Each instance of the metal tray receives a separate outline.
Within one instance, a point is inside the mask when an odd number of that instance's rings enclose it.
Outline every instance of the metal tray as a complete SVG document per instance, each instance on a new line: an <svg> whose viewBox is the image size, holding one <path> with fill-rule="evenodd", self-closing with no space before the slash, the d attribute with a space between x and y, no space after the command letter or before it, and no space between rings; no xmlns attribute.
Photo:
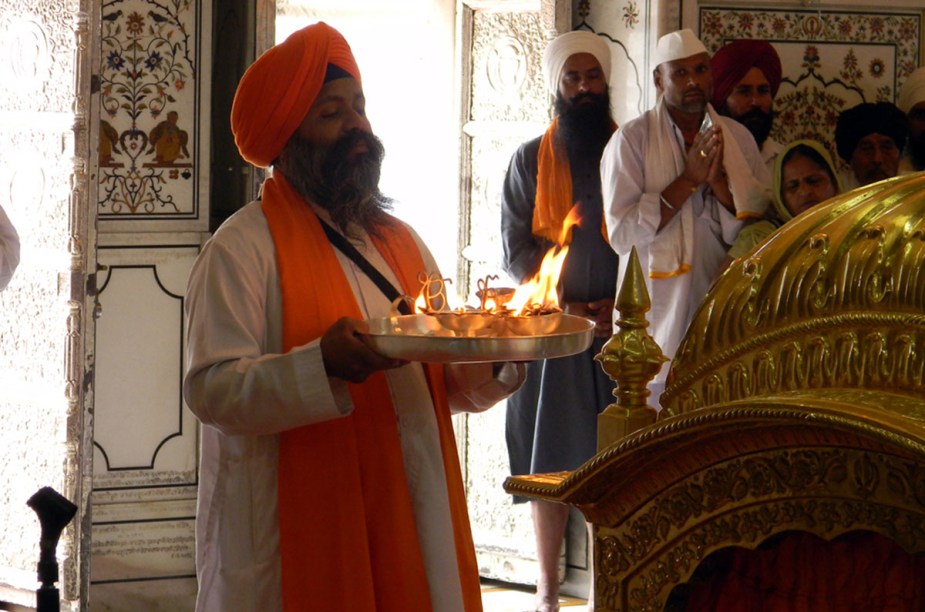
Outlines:
<svg viewBox="0 0 925 612"><path fill-rule="evenodd" d="M377 352L392 358L431 363L517 361L528 361L572 355L586 350L593 341L594 323L582 317L560 314L554 332L529 334L531 326L538 330L548 325L541 317L534 317L535 323L521 321L520 335L511 335L500 323L488 331L482 330L475 332L483 335L454 336L440 325L433 316L420 314L367 320L370 332L360 335Z"/></svg>

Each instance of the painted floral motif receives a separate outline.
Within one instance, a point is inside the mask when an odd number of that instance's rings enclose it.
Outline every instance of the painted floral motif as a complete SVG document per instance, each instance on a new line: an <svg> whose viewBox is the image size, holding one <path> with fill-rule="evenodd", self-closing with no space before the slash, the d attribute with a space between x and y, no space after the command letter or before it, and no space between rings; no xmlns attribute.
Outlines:
<svg viewBox="0 0 925 612"><path fill-rule="evenodd" d="M584 19L586 19L590 13L590 0L579 0L577 8L578 15Z"/></svg>
<svg viewBox="0 0 925 612"><path fill-rule="evenodd" d="M633 29L638 24L639 18L639 12L635 1L630 0L623 9L623 20L624 24L627 29Z"/></svg>
<svg viewBox="0 0 925 612"><path fill-rule="evenodd" d="M862 78L863 74L859 69L857 56L855 54L854 49L850 49L843 59L842 62L842 69L840 72L841 79L847 83L856 84Z"/></svg>
<svg viewBox="0 0 925 612"><path fill-rule="evenodd" d="M192 0L137 0L125 3L115 0L104 4L102 11L102 60L100 70L101 119L99 157L100 171L100 214L105 215L172 214L183 212L178 201L193 199L179 193L176 182L188 191L192 190L193 164L189 131L195 120L191 94L183 91L196 76L191 38L186 29L191 17ZM111 10L118 4L122 9Z"/></svg>

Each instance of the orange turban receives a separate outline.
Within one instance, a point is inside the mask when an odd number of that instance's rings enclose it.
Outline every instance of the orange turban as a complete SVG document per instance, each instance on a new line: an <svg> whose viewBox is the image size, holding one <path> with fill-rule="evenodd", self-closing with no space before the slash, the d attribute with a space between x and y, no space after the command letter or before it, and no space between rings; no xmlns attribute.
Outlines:
<svg viewBox="0 0 925 612"><path fill-rule="evenodd" d="M322 21L294 32L284 41L265 52L249 67L239 82L231 112L231 127L238 150L245 160L258 167L267 167L275 160L303 120L322 88L328 66L332 64L345 71L359 82L360 74L349 45L340 33Z"/></svg>

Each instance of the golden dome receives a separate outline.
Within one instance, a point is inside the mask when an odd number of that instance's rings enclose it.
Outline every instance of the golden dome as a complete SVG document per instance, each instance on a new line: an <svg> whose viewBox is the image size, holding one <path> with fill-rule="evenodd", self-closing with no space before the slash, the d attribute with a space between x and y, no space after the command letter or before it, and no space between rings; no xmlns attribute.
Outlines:
<svg viewBox="0 0 925 612"><path fill-rule="evenodd" d="M803 393L832 394L843 388L871 392L871 401L889 403L893 409L903 411L902 395L922 399L925 387L925 172L883 181L837 196L784 225L750 254L736 261L714 284L694 318L672 364L665 393L661 397L662 417L741 399ZM925 415L910 414L916 420L925 420Z"/></svg>

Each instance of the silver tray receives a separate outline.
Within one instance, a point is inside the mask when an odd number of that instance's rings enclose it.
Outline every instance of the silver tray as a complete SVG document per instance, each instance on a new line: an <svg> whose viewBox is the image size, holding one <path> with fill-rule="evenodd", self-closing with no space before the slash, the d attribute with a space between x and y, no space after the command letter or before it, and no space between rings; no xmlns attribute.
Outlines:
<svg viewBox="0 0 925 612"><path fill-rule="evenodd" d="M543 317L532 317L536 322L522 321L516 336L497 323L493 329L474 332L483 335L461 336L441 335L451 333L441 326L433 316L420 314L367 320L370 332L360 335L377 352L391 358L431 363L517 361L528 361L572 355L586 350L593 341L594 323L582 317L560 314L553 332L530 334L531 327L540 330L548 326Z"/></svg>

